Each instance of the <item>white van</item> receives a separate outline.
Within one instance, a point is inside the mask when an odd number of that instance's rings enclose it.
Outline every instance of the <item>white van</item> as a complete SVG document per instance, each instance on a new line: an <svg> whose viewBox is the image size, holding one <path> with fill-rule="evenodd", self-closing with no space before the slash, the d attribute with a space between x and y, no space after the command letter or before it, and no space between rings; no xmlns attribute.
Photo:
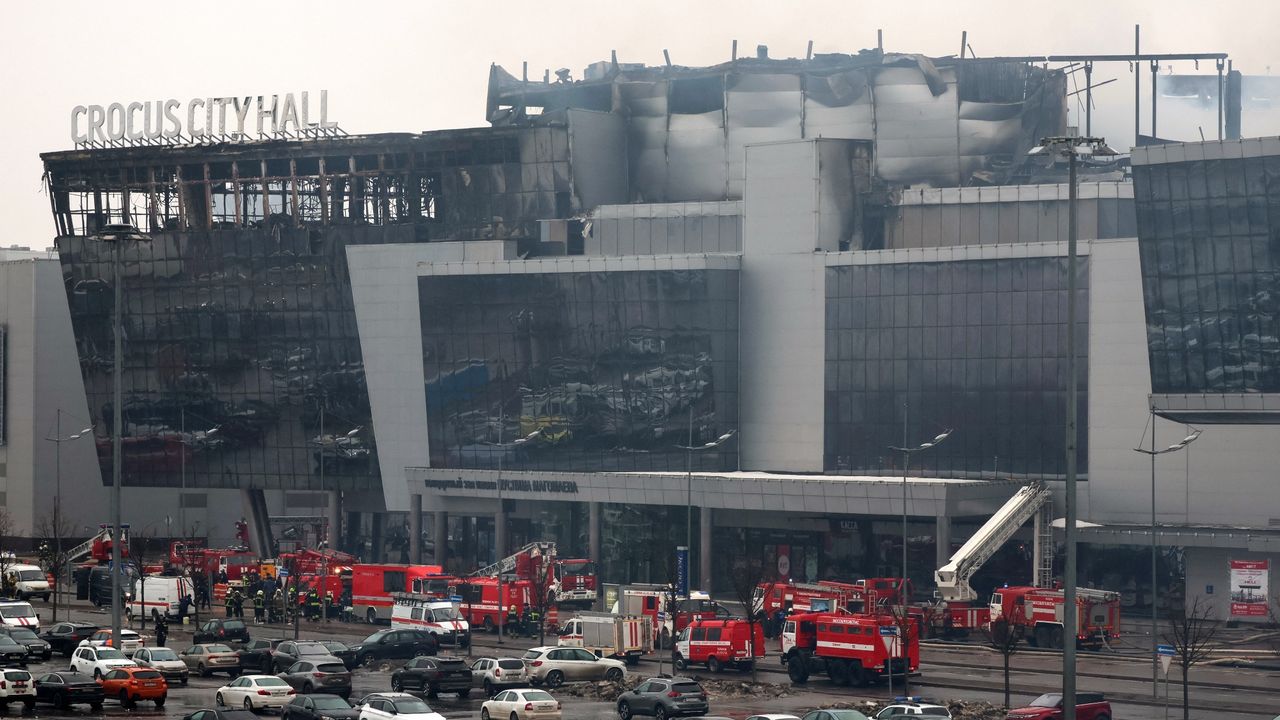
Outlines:
<svg viewBox="0 0 1280 720"><path fill-rule="evenodd" d="M153 609L171 618L178 618L180 610L180 603L183 596L191 596L194 601L193 588L188 578L176 576L149 576L144 578L134 580L126 611L130 618L143 614L150 619Z"/></svg>
<svg viewBox="0 0 1280 720"><path fill-rule="evenodd" d="M40 626L39 617L30 603L22 601L5 601L0 603L0 624L11 627L26 627L37 631Z"/></svg>
<svg viewBox="0 0 1280 720"><path fill-rule="evenodd" d="M439 644L448 644L466 648L470 645L470 634L469 625L454 603L425 596L412 597L405 594L399 594L392 608L391 628L424 630L432 634Z"/></svg>
<svg viewBox="0 0 1280 720"><path fill-rule="evenodd" d="M16 588L15 595L17 599L26 600L37 596L47 603L50 599L51 591L46 574L43 569L35 565L23 564L13 564L6 569L6 573L14 580Z"/></svg>

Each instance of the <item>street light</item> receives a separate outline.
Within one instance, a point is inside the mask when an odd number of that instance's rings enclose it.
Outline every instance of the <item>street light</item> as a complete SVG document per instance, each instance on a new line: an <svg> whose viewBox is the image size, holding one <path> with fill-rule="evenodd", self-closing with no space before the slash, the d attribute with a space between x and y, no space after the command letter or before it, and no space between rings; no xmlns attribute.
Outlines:
<svg viewBox="0 0 1280 720"><path fill-rule="evenodd" d="M505 414L500 417L498 442L496 444L499 450L496 487L497 485L498 512L495 519L495 556L497 564L497 592L498 598L497 609L498 645L503 643L504 630L503 587L502 577L503 569L501 564L505 550L498 541L501 534L501 540L506 541L506 518L503 504L502 483L503 460L505 455L502 440L505 423ZM517 448L542 436L544 430L540 428L516 440L511 444Z"/></svg>
<svg viewBox="0 0 1280 720"><path fill-rule="evenodd" d="M954 429L947 429L937 435L933 439L913 447L906 446L908 429L907 407L904 403L903 440L904 446L890 446L889 449L903 454L902 516L902 549L901 572L899 587L902 605L907 604L907 573L908 569L907 556L908 529L907 518L908 479L910 458L913 454L931 449L944 441L953 433Z"/></svg>
<svg viewBox="0 0 1280 720"><path fill-rule="evenodd" d="M121 638L122 614L120 587L121 549L121 492L122 470L122 325L123 301L120 266L121 262L121 244L129 241L136 242L149 241L150 237L130 224L108 224L88 239L112 244L113 295L113 417L112 488L110 505L112 530L111 555L111 591L112 603L111 620L112 638Z"/></svg>
<svg viewBox="0 0 1280 720"><path fill-rule="evenodd" d="M74 434L63 437L61 429L61 419L62 411L59 407L56 411L55 429L54 436L45 439L55 444L55 495L53 513L53 526L51 530L55 536L55 550L59 563L64 566L68 572L67 581L70 585L69 567L62 555L62 541L63 529L61 522L60 506L61 502L61 444L92 434L93 426L88 426ZM56 623L57 597L59 591L57 585L59 578L54 577L54 619Z"/></svg>
<svg viewBox="0 0 1280 720"><path fill-rule="evenodd" d="M717 448L730 440L736 434L736 430L729 430L712 441L697 446L693 446L693 410L691 406L689 412L687 445L676 445L675 447L686 451L686 552L691 554L692 550L691 532L692 526L692 506L691 497L692 475L692 454L696 451L704 451ZM700 553L707 552L705 548L699 547ZM690 572L692 568L687 568L686 573ZM705 591L709 591L709 588L701 588ZM707 579L700 577L700 582Z"/></svg>
<svg viewBox="0 0 1280 720"><path fill-rule="evenodd" d="M1150 545L1152 590L1151 599L1151 629L1153 688L1153 698L1158 699L1158 669L1160 665L1157 644L1157 628L1158 622L1157 601L1157 588L1158 576L1157 569L1158 551L1156 511L1156 456L1183 450L1202 435L1201 429L1195 429L1180 441L1160 450L1156 449L1155 427L1156 417L1154 407L1151 412L1151 449L1136 447L1134 451L1150 456L1151 474L1151 541Z"/></svg>
<svg viewBox="0 0 1280 720"><path fill-rule="evenodd" d="M1107 156L1117 154L1099 137L1060 136L1043 138L1040 145L1030 150L1028 155L1045 157L1054 161L1065 155L1068 161L1068 250L1067 279L1068 301L1066 350L1068 383L1066 409L1065 561L1064 565L1063 662L1063 718L1074 718L1076 706L1076 641L1078 630L1076 607L1077 587L1076 519L1077 515L1077 375L1076 340L1077 196L1077 161L1080 156Z"/></svg>

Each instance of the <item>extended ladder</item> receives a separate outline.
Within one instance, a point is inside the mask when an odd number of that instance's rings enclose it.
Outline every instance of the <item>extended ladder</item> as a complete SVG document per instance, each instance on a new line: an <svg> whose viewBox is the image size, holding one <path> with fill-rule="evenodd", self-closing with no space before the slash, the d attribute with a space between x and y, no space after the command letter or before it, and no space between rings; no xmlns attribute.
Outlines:
<svg viewBox="0 0 1280 720"><path fill-rule="evenodd" d="M544 541L536 541L526 545L511 555L471 573L467 577L490 577L511 572L515 569L518 558L522 556L540 556L546 558L553 558L556 553L556 546L554 542Z"/></svg>

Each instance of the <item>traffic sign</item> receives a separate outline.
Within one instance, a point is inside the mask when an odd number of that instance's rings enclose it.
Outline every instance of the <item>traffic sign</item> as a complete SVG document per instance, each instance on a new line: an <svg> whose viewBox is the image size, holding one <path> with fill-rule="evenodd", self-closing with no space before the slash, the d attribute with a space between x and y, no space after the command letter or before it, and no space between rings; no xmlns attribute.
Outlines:
<svg viewBox="0 0 1280 720"><path fill-rule="evenodd" d="M1156 647L1163 673L1167 678L1170 667L1175 655L1175 646L1162 644Z"/></svg>
<svg viewBox="0 0 1280 720"><path fill-rule="evenodd" d="M888 625L888 626L883 625L879 627L881 639L887 653L893 654L898 635L899 630L897 626Z"/></svg>
<svg viewBox="0 0 1280 720"><path fill-rule="evenodd" d="M1157 646L1157 653L1162 656L1167 656L1172 657L1177 654L1173 645L1161 644Z"/></svg>

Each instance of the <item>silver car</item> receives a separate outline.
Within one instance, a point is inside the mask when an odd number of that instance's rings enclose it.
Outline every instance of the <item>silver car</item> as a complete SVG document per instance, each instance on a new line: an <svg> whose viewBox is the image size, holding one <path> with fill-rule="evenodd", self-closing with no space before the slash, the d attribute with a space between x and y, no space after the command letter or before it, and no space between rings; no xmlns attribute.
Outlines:
<svg viewBox="0 0 1280 720"><path fill-rule="evenodd" d="M524 687L530 684L530 677L524 661L518 658L479 658L471 664L472 688L483 688L486 697L492 697L502 689Z"/></svg>
<svg viewBox="0 0 1280 720"><path fill-rule="evenodd" d="M626 676L626 668L623 662L607 658L601 658L582 648L544 646L532 648L526 652L522 659L529 671L532 684L537 685L545 682L548 687L557 687L568 681L590 681L607 680L618 683Z"/></svg>
<svg viewBox="0 0 1280 720"><path fill-rule="evenodd" d="M136 651L132 659L139 666L154 669L160 672L169 683L179 683L185 687L188 683L190 670L174 650L164 647L148 648L144 647Z"/></svg>

